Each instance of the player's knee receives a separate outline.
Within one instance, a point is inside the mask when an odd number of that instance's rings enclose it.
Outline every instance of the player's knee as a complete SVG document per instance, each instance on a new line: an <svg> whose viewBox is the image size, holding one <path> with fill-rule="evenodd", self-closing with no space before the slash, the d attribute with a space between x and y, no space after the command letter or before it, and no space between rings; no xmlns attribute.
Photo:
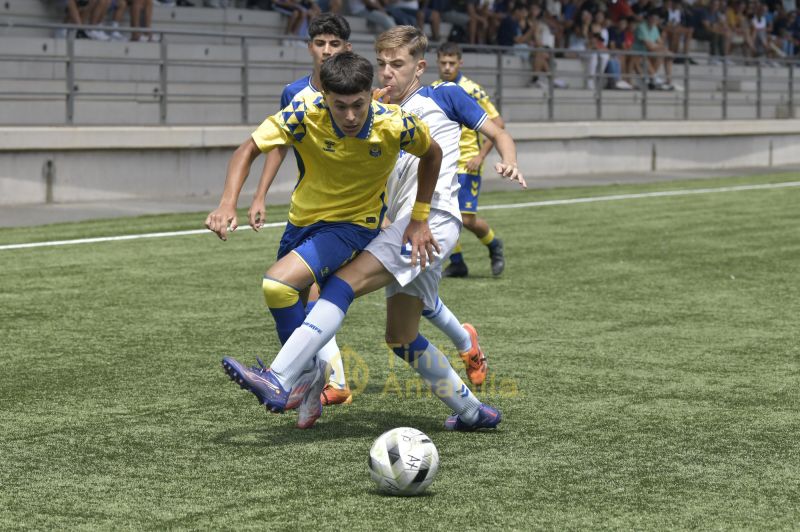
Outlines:
<svg viewBox="0 0 800 532"><path fill-rule="evenodd" d="M264 294L266 304L270 308L285 308L294 305L299 299L299 291L295 288L283 282L270 278L264 277L262 284L262 290Z"/></svg>
<svg viewBox="0 0 800 532"><path fill-rule="evenodd" d="M462 213L462 220L464 227L470 230L474 230L476 225L477 216L475 214L467 213Z"/></svg>

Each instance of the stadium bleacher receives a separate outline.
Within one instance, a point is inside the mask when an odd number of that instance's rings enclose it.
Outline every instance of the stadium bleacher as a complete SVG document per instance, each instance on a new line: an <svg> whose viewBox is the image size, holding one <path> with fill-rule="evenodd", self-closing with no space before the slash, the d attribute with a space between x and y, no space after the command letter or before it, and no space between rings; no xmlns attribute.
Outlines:
<svg viewBox="0 0 800 532"><path fill-rule="evenodd" d="M3 125L43 125L69 122L67 79L73 79L72 124L102 124L153 125L161 122L175 125L256 123L273 109L285 84L309 72L309 58L302 42L287 40L283 34L285 19L277 12L234 9L155 7L152 30L165 32L164 43L106 42L75 40L73 72L67 68L68 40L53 38L54 27L24 27L20 24L54 24L62 20L56 1L4 0L0 5L0 112ZM760 95L757 81L758 67L751 65L707 65L675 66L676 81L690 89L688 101L685 92L583 90L584 64L578 59L557 58L557 74L569 87L556 89L551 100L548 89L530 86L530 70L515 56L502 56L502 76L497 73L497 55L467 52L464 57L465 71L498 100L508 121L642 119L679 119L758 118L769 118L790 117L798 99L789 93L790 73L788 68L761 67ZM349 16L355 50L370 56L373 34L364 19ZM433 81L436 77L435 55L431 52L425 82ZM162 56L167 57L165 82L162 86ZM241 83L245 55L247 63L247 84ZM246 107L241 104L246 92Z"/></svg>

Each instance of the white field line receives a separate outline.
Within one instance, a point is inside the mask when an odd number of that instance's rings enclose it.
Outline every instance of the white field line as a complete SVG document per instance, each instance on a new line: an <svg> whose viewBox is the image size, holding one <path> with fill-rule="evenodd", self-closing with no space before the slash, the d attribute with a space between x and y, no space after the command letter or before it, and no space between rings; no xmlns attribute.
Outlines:
<svg viewBox="0 0 800 532"><path fill-rule="evenodd" d="M551 200L521 203L482 206L479 210L492 210L565 205L659 197L670 197L703 194L800 187L800 181L767 184L731 186L727 187L688 189L632 194L626 194L557 200ZM206 229L139 234L41 242L4 245L0 245L0 251L8 250L83 244L152 238L205 234L210 232ZM286 221L264 224L263 228L285 227ZM250 229L250 226L243 225L236 230Z"/></svg>

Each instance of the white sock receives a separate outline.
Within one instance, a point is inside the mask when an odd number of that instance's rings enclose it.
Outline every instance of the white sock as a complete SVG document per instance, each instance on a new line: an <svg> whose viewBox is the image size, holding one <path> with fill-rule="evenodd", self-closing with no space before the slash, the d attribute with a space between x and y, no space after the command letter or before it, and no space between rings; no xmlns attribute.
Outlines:
<svg viewBox="0 0 800 532"><path fill-rule="evenodd" d="M477 421L479 408L481 404L452 367L446 356L437 349L434 345L429 343L424 352L411 362L412 366L428 384L435 395L452 409L465 423L473 423Z"/></svg>
<svg viewBox="0 0 800 532"><path fill-rule="evenodd" d="M325 344L318 354L318 358L325 363L330 373L328 381L330 384L340 389L346 388L347 384L343 366L342 357L334 336L329 342Z"/></svg>
<svg viewBox="0 0 800 532"><path fill-rule="evenodd" d="M344 319L345 314L338 306L324 299L320 299L308 315L302 325L296 329L285 343L270 365L271 369L284 389L289 390L294 384L297 378L313 361L314 355L320 351L334 336Z"/></svg>
<svg viewBox="0 0 800 532"><path fill-rule="evenodd" d="M435 309L431 310L425 309L422 314L433 324L449 337L459 352L465 352L470 350L472 346L470 337L466 330L462 327L459 321L446 305L437 297Z"/></svg>

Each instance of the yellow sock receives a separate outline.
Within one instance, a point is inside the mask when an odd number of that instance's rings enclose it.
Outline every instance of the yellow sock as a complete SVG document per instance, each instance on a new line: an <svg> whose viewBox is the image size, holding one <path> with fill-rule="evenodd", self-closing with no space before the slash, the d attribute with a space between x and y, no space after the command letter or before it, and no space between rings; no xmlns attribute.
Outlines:
<svg viewBox="0 0 800 532"><path fill-rule="evenodd" d="M462 253L462 247L460 241L461 240L459 240L451 253L451 254Z"/></svg>
<svg viewBox="0 0 800 532"><path fill-rule="evenodd" d="M486 246L487 246L494 240L495 236L494 232L490 227L489 231L486 236L480 238L480 242Z"/></svg>

